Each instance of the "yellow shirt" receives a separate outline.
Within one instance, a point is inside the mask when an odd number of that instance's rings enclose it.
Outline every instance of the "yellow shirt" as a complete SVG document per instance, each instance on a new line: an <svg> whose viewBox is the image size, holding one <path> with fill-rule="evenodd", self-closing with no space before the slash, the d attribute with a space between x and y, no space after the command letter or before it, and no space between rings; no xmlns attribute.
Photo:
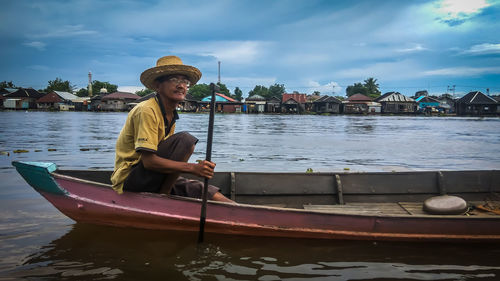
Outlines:
<svg viewBox="0 0 500 281"><path fill-rule="evenodd" d="M151 98L136 105L129 113L125 124L121 131L116 143L116 153L114 170L111 179L113 189L119 193L123 193L123 184L130 172L133 165L137 164L140 160L141 154L138 152L142 150L156 152L159 142L174 134L175 130L175 122L167 136L165 136L165 124L160 107L156 98Z"/></svg>

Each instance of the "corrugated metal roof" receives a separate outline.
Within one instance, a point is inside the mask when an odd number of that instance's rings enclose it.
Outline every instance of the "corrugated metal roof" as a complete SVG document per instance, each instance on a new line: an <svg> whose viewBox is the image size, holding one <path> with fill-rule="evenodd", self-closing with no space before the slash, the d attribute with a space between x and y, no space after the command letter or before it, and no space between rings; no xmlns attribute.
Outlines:
<svg viewBox="0 0 500 281"><path fill-rule="evenodd" d="M120 100L127 99L136 100L140 98L141 97L137 95L132 93L124 92L115 92L113 93L102 97L102 100L118 99Z"/></svg>
<svg viewBox="0 0 500 281"><path fill-rule="evenodd" d="M35 98L37 99L45 95L44 93L41 93L37 91L32 88L21 88L16 91L9 94L5 95L6 98L21 97Z"/></svg>
<svg viewBox="0 0 500 281"><path fill-rule="evenodd" d="M0 92L4 92L5 93L2 95L6 95L14 92L18 90L19 89L13 88L0 88Z"/></svg>
<svg viewBox="0 0 500 281"><path fill-rule="evenodd" d="M457 103L476 104L497 104L498 102L494 99L486 95L479 91L475 91L473 92L469 92L469 93L458 100L457 99Z"/></svg>
<svg viewBox="0 0 500 281"><path fill-rule="evenodd" d="M216 93L216 97L215 101L218 102L235 102L237 101L225 95L220 93ZM211 101L211 96L208 96L204 98L203 97L202 101Z"/></svg>
<svg viewBox="0 0 500 281"><path fill-rule="evenodd" d="M398 92L389 92L385 94L376 99L375 101L380 102L415 102L415 100L402 94Z"/></svg>
<svg viewBox="0 0 500 281"><path fill-rule="evenodd" d="M322 96L318 99L313 102L314 103L331 102L336 103L340 103L338 104L343 103L338 99L336 98L331 96L325 95L326 96Z"/></svg>
<svg viewBox="0 0 500 281"><path fill-rule="evenodd" d="M67 100L73 101L74 100L78 99L79 97L75 95L68 92L58 91L52 91L54 92L62 98L62 99Z"/></svg>
<svg viewBox="0 0 500 281"><path fill-rule="evenodd" d="M263 101L267 100L263 97L259 95L254 95L252 96L251 96L247 98L246 97L246 101Z"/></svg>
<svg viewBox="0 0 500 281"><path fill-rule="evenodd" d="M63 101L63 100L58 94L54 92L51 92L47 94L40 98L35 102L39 103L57 103Z"/></svg>
<svg viewBox="0 0 500 281"><path fill-rule="evenodd" d="M351 96L346 100L348 101L371 101L373 100L369 97L362 94L358 94L360 93L356 94L355 94Z"/></svg>
<svg viewBox="0 0 500 281"><path fill-rule="evenodd" d="M282 101L284 104L287 100L292 99L301 104L306 103L306 94L294 93L291 94L285 93L282 96Z"/></svg>
<svg viewBox="0 0 500 281"><path fill-rule="evenodd" d="M418 102L428 102L426 103L432 102L437 103L435 102L439 103L440 101L434 98L426 96L422 96L418 97L415 101Z"/></svg>
<svg viewBox="0 0 500 281"><path fill-rule="evenodd" d="M236 102L236 100L223 94L219 93L217 93L217 95L226 99L231 102Z"/></svg>

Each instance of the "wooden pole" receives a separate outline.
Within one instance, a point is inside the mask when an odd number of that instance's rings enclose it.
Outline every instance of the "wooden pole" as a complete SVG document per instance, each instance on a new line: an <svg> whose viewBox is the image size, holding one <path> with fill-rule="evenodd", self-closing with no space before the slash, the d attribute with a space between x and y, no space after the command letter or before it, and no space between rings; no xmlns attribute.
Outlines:
<svg viewBox="0 0 500 281"><path fill-rule="evenodd" d="M207 139L206 156L206 161L211 161L212 144L213 136L214 119L216 102L215 101L216 97L215 93L219 90L219 87L212 82L210 85L211 92L210 111L208 131ZM204 239L204 232L206 217L207 198L208 192L208 178L205 178L204 182L204 186L202 196L202 202L200 218L200 225L199 230L198 243L202 243Z"/></svg>

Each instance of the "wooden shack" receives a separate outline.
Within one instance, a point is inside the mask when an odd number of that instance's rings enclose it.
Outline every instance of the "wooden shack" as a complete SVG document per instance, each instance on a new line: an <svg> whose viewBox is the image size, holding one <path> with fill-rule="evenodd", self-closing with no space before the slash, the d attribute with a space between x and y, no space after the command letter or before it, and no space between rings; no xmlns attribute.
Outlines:
<svg viewBox="0 0 500 281"><path fill-rule="evenodd" d="M400 114L409 113L414 113L416 110L416 104L415 100L402 94L398 92L389 92L375 99L375 101L381 104L381 112L384 113Z"/></svg>
<svg viewBox="0 0 500 281"><path fill-rule="evenodd" d="M83 106L84 102L86 104L89 102L85 102L88 98L81 98L75 95L68 92L58 91L52 91L37 100L37 109L44 109L67 110L87 110L87 108Z"/></svg>
<svg viewBox="0 0 500 281"><path fill-rule="evenodd" d="M267 103L265 98L259 95L253 95L245 99L245 103L246 113L264 113L266 110L266 103Z"/></svg>
<svg viewBox="0 0 500 281"><path fill-rule="evenodd" d="M437 113L437 109L440 105L440 101L435 98L428 96L420 96L414 100L418 103L418 111L421 112L431 112L436 111Z"/></svg>
<svg viewBox="0 0 500 281"><path fill-rule="evenodd" d="M124 92L114 92L114 93L106 95L101 98L101 104L100 102L101 110L112 111L125 111L129 109L129 108L128 104L137 100L141 97L137 95L132 93Z"/></svg>
<svg viewBox="0 0 500 281"><path fill-rule="evenodd" d="M282 96L282 103L281 108L283 113L301 113L305 111L305 105L307 101L306 98L306 94L302 94L297 92L295 92L290 94L285 92Z"/></svg>
<svg viewBox="0 0 500 281"><path fill-rule="evenodd" d="M449 94L445 94L438 98L438 99L440 102L440 108L443 108L444 113L455 113L455 104L456 100L450 95Z"/></svg>
<svg viewBox="0 0 500 281"><path fill-rule="evenodd" d="M334 97L325 95L326 96L322 96L318 99L313 102L313 111L320 114L327 113L336 113L334 114L340 113L341 105L342 105L342 101Z"/></svg>
<svg viewBox="0 0 500 281"><path fill-rule="evenodd" d="M370 97L358 93L351 96L345 101L343 103L344 109L344 113L349 114L366 114L381 113L381 104L373 101Z"/></svg>
<svg viewBox="0 0 500 281"><path fill-rule="evenodd" d="M39 109L48 109L59 110L59 103L63 102L63 99L53 91L40 98L36 101L37 107Z"/></svg>
<svg viewBox="0 0 500 281"><path fill-rule="evenodd" d="M479 91L470 92L461 98L457 100L455 104L456 110L457 115L474 115L478 116L489 115L495 115L500 113L498 110L498 102L490 96L486 95Z"/></svg>
<svg viewBox="0 0 500 281"><path fill-rule="evenodd" d="M41 93L37 91L32 88L20 88L13 92L4 96L4 107L11 109L36 109L37 107L36 101L45 95L45 93ZM10 100L15 100L15 102L7 102Z"/></svg>
<svg viewBox="0 0 500 281"><path fill-rule="evenodd" d="M273 96L266 101L266 112L271 113L280 113L281 111L281 100L279 97Z"/></svg>

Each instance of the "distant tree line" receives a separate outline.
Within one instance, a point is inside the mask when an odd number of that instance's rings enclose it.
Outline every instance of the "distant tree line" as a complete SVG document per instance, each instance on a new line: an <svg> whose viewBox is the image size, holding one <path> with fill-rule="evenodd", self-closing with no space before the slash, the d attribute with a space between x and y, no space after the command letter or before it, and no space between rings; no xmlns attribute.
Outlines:
<svg viewBox="0 0 500 281"><path fill-rule="evenodd" d="M4 81L0 82L0 88L17 88L13 83L12 81Z"/></svg>
<svg viewBox="0 0 500 281"><path fill-rule="evenodd" d="M42 89L38 89L39 92L45 92L47 93L53 91L60 91L64 92L75 93L77 96L82 97L88 96L88 88L82 88L75 92L76 86L72 84L67 80L64 81L58 77L54 80L49 80L46 88ZM108 82L102 82L95 79L92 83L92 89L93 95L98 94L102 88L106 89L108 93L116 92L118 87L117 85L112 84ZM0 88L19 88L11 81L2 81L0 84Z"/></svg>
<svg viewBox="0 0 500 281"><path fill-rule="evenodd" d="M361 82L350 85L346 88L346 96L349 97L355 94L359 93L370 97L375 98L381 95L377 79L371 77ZM274 97L280 98L285 92L285 85L276 83L268 87L261 85L256 85L248 94L249 97L256 95L262 96L267 99ZM38 89L42 92L61 91L75 93L76 86L66 80L64 81L58 77L54 80L49 80L46 89ZM188 93L196 100L201 100L211 94L209 84L201 83L190 87ZM92 91L93 95L99 94L101 89L105 88L109 94L117 91L118 86L112 83L95 80L92 83ZM220 93L239 101L243 100L243 91L236 86L232 94L225 84L221 83L217 83L220 88ZM0 83L0 88L17 88L12 81L4 81ZM89 95L87 88L80 88L75 94L80 97L85 97ZM154 91L148 88L134 92L140 96L144 96L154 92ZM312 95L320 95L320 92L316 91ZM346 97L340 96L335 96L342 100Z"/></svg>

